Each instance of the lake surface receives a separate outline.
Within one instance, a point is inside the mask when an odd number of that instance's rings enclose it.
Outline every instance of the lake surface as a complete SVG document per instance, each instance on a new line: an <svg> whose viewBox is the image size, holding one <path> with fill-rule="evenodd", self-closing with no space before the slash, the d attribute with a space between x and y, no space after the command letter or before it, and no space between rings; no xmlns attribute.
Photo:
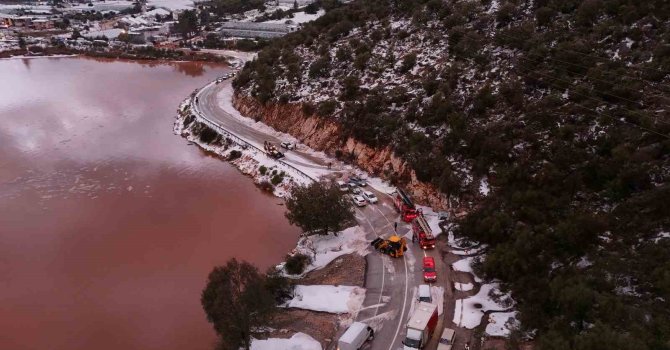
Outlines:
<svg viewBox="0 0 670 350"><path fill-rule="evenodd" d="M233 256L255 263L262 270L280 261L295 245L299 230L286 222L280 200L261 193L248 178L226 163L204 153L171 131L178 104L193 90L227 71L223 66L198 63L143 63L75 58L0 60L0 349L16 350L131 349L212 349L216 337L201 308L199 298L210 270Z"/></svg>

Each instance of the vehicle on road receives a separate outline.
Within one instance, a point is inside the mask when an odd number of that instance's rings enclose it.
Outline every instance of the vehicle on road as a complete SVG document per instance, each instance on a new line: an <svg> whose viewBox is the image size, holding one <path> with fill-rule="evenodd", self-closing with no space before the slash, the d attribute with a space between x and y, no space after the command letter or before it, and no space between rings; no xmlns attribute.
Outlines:
<svg viewBox="0 0 670 350"><path fill-rule="evenodd" d="M264 148L266 152L267 155L275 159L279 159L284 157L284 154L277 149L277 147L270 142L266 141L264 141Z"/></svg>
<svg viewBox="0 0 670 350"><path fill-rule="evenodd" d="M367 182L363 179L357 176L353 175L349 177L349 182L355 183L358 186L363 187L367 186Z"/></svg>
<svg viewBox="0 0 670 350"><path fill-rule="evenodd" d="M360 188L357 187L352 189L352 193L356 194L357 195L362 195L362 191L363 192Z"/></svg>
<svg viewBox="0 0 670 350"><path fill-rule="evenodd" d="M405 239L397 235L391 235L388 239L384 239L379 237L372 241L371 244L374 248L384 254L386 254L392 257L402 257L407 249L406 243Z"/></svg>
<svg viewBox="0 0 670 350"><path fill-rule="evenodd" d="M402 221L409 223L418 215L418 211L415 206L411 199L402 189L398 188L393 199L396 209L401 215Z"/></svg>
<svg viewBox="0 0 670 350"><path fill-rule="evenodd" d="M350 180L349 179L348 185L352 190L358 188L358 183L354 181Z"/></svg>
<svg viewBox="0 0 670 350"><path fill-rule="evenodd" d="M294 150L295 148L295 144L288 142L283 142L279 145L283 148L289 150Z"/></svg>
<svg viewBox="0 0 670 350"><path fill-rule="evenodd" d="M424 216L422 212L419 211L417 216L412 222L412 229L413 233L412 238L412 242L418 242L422 249L428 249L435 248L436 240L432 233L432 231Z"/></svg>
<svg viewBox="0 0 670 350"><path fill-rule="evenodd" d="M341 181L337 181L336 183L341 192L346 192L350 189L349 188L345 182Z"/></svg>
<svg viewBox="0 0 670 350"><path fill-rule="evenodd" d="M374 331L371 327L364 323L360 322L353 322L346 331L342 335L339 339L337 345L337 350L357 350L361 348L365 343L374 339Z"/></svg>
<svg viewBox="0 0 670 350"><path fill-rule="evenodd" d="M432 303L432 298L430 290L430 286L425 284L423 284L418 286L418 301Z"/></svg>
<svg viewBox="0 0 670 350"><path fill-rule="evenodd" d="M375 194L369 191L363 191L362 195L370 204L374 204L378 202L378 199Z"/></svg>
<svg viewBox="0 0 670 350"><path fill-rule="evenodd" d="M353 195L352 198L352 200L356 206L360 207L364 207L366 204L366 202L362 196L358 195Z"/></svg>
<svg viewBox="0 0 670 350"><path fill-rule="evenodd" d="M435 329L438 322L438 311L436 305L424 302L419 302L414 311L407 324L406 331L406 338L403 340L404 350L420 349L424 348L429 341Z"/></svg>
<svg viewBox="0 0 670 350"><path fill-rule="evenodd" d="M454 342L455 336L455 332L453 329L449 328L444 328L438 344L437 350L451 350Z"/></svg>
<svg viewBox="0 0 670 350"><path fill-rule="evenodd" d="M433 257L424 257L423 260L423 277L424 281L429 283L436 282L437 278L437 274L435 266L435 261Z"/></svg>

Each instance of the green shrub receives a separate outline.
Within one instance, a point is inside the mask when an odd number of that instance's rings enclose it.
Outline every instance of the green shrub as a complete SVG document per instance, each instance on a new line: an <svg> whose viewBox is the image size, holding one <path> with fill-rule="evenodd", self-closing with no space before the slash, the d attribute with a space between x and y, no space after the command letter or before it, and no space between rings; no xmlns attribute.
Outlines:
<svg viewBox="0 0 670 350"><path fill-rule="evenodd" d="M238 150L232 150L229 154L228 156L228 160L231 161L239 158L242 156L242 152Z"/></svg>
<svg viewBox="0 0 670 350"><path fill-rule="evenodd" d="M283 180L284 176L283 174L276 174L278 175L274 175L271 180L271 183L276 186L276 185L280 184Z"/></svg>
<svg viewBox="0 0 670 350"><path fill-rule="evenodd" d="M267 167L266 167L262 165L259 168L259 172L261 175L265 175L267 171Z"/></svg>
<svg viewBox="0 0 670 350"><path fill-rule="evenodd" d="M261 181L258 186L259 186L260 189L265 192L272 193L274 189L274 187L270 182L263 180L265 181Z"/></svg>
<svg viewBox="0 0 670 350"><path fill-rule="evenodd" d="M287 257L285 265L286 272L293 275L297 275L303 273L307 265L311 262L311 258L306 255L298 253L294 255Z"/></svg>
<svg viewBox="0 0 670 350"><path fill-rule="evenodd" d="M203 124L203 128L202 129L199 133L199 139L200 141L205 143L210 144L214 142L221 137L220 136L215 130L214 130Z"/></svg>

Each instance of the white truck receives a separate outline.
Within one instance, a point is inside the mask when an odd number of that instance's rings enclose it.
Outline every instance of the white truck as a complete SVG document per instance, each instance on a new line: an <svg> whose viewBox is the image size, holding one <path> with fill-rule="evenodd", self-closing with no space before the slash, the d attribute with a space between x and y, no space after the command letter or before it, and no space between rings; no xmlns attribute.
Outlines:
<svg viewBox="0 0 670 350"><path fill-rule="evenodd" d="M364 323L358 322L353 322L341 337L339 338L337 346L337 350L357 350L361 348L365 342L374 338L374 333L373 329Z"/></svg>
<svg viewBox="0 0 670 350"><path fill-rule="evenodd" d="M437 305L424 302L418 302L414 311L407 324L406 331L406 337L403 342L404 350L423 349L429 341L435 329L438 322L438 314Z"/></svg>

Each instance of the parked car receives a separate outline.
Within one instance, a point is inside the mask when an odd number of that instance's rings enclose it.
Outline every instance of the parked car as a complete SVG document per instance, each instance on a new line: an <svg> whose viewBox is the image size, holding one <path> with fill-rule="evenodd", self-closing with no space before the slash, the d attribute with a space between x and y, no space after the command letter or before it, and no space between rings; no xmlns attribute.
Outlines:
<svg viewBox="0 0 670 350"><path fill-rule="evenodd" d="M353 188L352 191L353 194L360 195L362 194L362 190L360 188L356 187L357 188Z"/></svg>
<svg viewBox="0 0 670 350"><path fill-rule="evenodd" d="M436 282L437 278L437 274L435 266L435 261L433 257L424 257L423 260L423 277L425 282Z"/></svg>
<svg viewBox="0 0 670 350"><path fill-rule="evenodd" d="M374 330L366 324L361 322L353 322L346 331L342 335L339 339L337 345L337 350L357 350L362 348L363 344L374 339Z"/></svg>
<svg viewBox="0 0 670 350"><path fill-rule="evenodd" d="M280 145L281 147L286 149L289 150L294 150L295 148L295 144L288 142L282 142Z"/></svg>
<svg viewBox="0 0 670 350"><path fill-rule="evenodd" d="M356 206L360 207L364 207L366 205L366 201L364 200L362 196L358 195L354 195L353 197L352 195L352 200Z"/></svg>
<svg viewBox="0 0 670 350"><path fill-rule="evenodd" d="M367 186L367 182L358 176L353 175L349 177L349 183L354 183L358 186L362 187Z"/></svg>
<svg viewBox="0 0 670 350"><path fill-rule="evenodd" d="M451 350L454 342L455 336L455 332L453 329L449 328L444 328L443 332L440 338L438 345L437 350Z"/></svg>
<svg viewBox="0 0 670 350"><path fill-rule="evenodd" d="M374 204L378 202L378 199L375 194L369 191L363 191L362 195L369 203Z"/></svg>
<svg viewBox="0 0 670 350"><path fill-rule="evenodd" d="M432 298L430 290L430 286L425 284L423 284L418 286L418 301L423 302L432 303Z"/></svg>
<svg viewBox="0 0 670 350"><path fill-rule="evenodd" d="M349 189L348 185L345 182L341 181L337 181L336 183L341 192L347 192Z"/></svg>
<svg viewBox="0 0 670 350"><path fill-rule="evenodd" d="M354 181L349 180L348 185L350 188L351 189L357 188L358 187L358 183L356 182L352 182Z"/></svg>

